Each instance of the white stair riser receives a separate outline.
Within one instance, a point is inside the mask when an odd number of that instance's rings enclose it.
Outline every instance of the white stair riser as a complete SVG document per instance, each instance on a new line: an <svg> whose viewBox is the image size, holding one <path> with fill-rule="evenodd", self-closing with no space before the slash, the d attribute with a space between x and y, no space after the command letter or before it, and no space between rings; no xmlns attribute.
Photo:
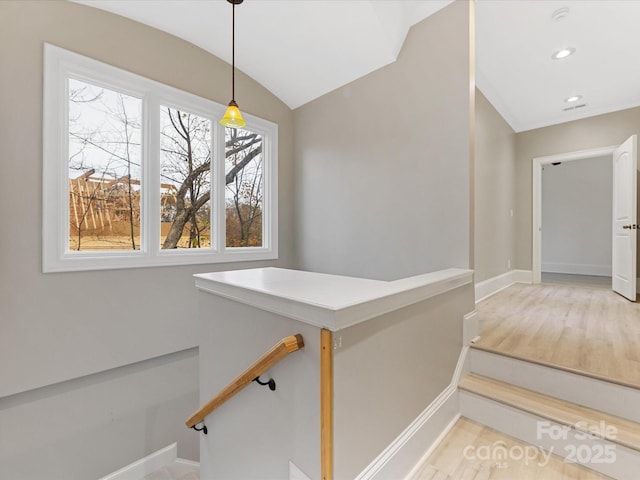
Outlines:
<svg viewBox="0 0 640 480"><path fill-rule="evenodd" d="M468 359L470 371L476 374L502 381L513 385L607 413L629 419L636 422L640 422L640 390L635 389L585 376L484 351L472 348L469 353Z"/></svg>
<svg viewBox="0 0 640 480"><path fill-rule="evenodd" d="M614 478L622 480L636 478L640 461L640 453L607 440L589 437L585 434L504 404L461 390L459 393L460 409L463 416L527 443L534 445L554 454L569 460L573 460L593 470Z"/></svg>

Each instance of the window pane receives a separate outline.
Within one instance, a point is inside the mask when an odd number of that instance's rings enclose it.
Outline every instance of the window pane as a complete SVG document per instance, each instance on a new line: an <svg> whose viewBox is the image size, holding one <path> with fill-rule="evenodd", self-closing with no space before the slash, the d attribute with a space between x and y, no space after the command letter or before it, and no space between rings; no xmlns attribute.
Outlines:
<svg viewBox="0 0 640 480"><path fill-rule="evenodd" d="M140 248L140 189L141 167L141 100L118 92L69 78L69 155L68 164L69 186L69 251L106 250L135 250Z"/></svg>
<svg viewBox="0 0 640 480"><path fill-rule="evenodd" d="M226 149L225 162L226 186L225 192L226 210L226 247L261 247L263 243L263 233L262 220L264 187L263 182L263 169L262 136L248 130L225 128Z"/></svg>
<svg viewBox="0 0 640 480"><path fill-rule="evenodd" d="M211 242L211 138L212 126L210 120L190 113L167 107L161 107L160 123L161 135L160 169L161 175L161 221L160 244L162 249L185 248L211 248Z"/></svg>

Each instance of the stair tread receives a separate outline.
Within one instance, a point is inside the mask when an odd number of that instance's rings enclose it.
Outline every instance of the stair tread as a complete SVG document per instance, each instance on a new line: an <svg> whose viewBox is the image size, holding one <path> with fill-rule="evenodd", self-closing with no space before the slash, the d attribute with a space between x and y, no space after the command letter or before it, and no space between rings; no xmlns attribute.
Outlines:
<svg viewBox="0 0 640 480"><path fill-rule="evenodd" d="M618 385L637 390L640 390L640 383L629 381L609 375L595 373L587 370L564 365L554 362L541 360L516 352L505 351L501 349L487 346L477 343L471 343L470 348L474 350L482 351L493 354L518 360L545 367L567 372L573 374L595 379L601 381Z"/></svg>
<svg viewBox="0 0 640 480"><path fill-rule="evenodd" d="M597 433L612 442L635 450L640 451L640 424L612 415L532 391L493 379L474 374L470 374L461 380L459 388L467 391L519 409L527 412L588 433ZM604 425L604 432L599 432ZM615 426L615 430L609 428Z"/></svg>
<svg viewBox="0 0 640 480"><path fill-rule="evenodd" d="M419 474L428 466L436 471L441 471L448 474L450 480L603 480L612 478L576 464L567 463L561 458L548 452L544 453L542 449L518 440L467 418L461 417L418 468L418 474L414 474L411 480L425 480ZM528 456L511 457L505 458L501 451L505 448L509 451L521 451L529 446L537 453L534 457Z"/></svg>
<svg viewBox="0 0 640 480"><path fill-rule="evenodd" d="M462 473L460 477L453 477L455 478L459 478L459 480L475 480L478 472L476 469L472 468L466 468Z"/></svg>
<svg viewBox="0 0 640 480"><path fill-rule="evenodd" d="M466 462L461 462L457 469L453 473L451 476L452 479L457 480L474 480L478 474L478 470L481 466L471 466Z"/></svg>
<svg viewBox="0 0 640 480"><path fill-rule="evenodd" d="M487 480L490 478L491 474L491 467L487 465L483 465L477 472L476 476L472 478L475 480Z"/></svg>
<svg viewBox="0 0 640 480"><path fill-rule="evenodd" d="M190 463L184 463L178 460L172 464L162 466L161 468L145 476L143 480L199 480L200 477L199 472L199 467Z"/></svg>
<svg viewBox="0 0 640 480"><path fill-rule="evenodd" d="M431 464L425 464L420 470L413 475L411 480L451 480L451 476L450 476L445 472L438 469Z"/></svg>
<svg viewBox="0 0 640 480"><path fill-rule="evenodd" d="M434 474L433 480L450 480L451 477L449 475L442 471L438 471L436 474L435 476Z"/></svg>
<svg viewBox="0 0 640 480"><path fill-rule="evenodd" d="M437 474L438 470L434 466L430 464L426 464L413 476L413 480L433 480L433 477Z"/></svg>

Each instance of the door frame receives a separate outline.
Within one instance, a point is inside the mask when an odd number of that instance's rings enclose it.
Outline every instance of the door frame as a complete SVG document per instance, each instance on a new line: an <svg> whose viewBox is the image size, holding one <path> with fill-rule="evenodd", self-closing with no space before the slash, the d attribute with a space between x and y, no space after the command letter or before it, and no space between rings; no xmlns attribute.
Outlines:
<svg viewBox="0 0 640 480"><path fill-rule="evenodd" d="M557 162L568 162L610 155L613 162L613 152L619 145L608 146L591 149L533 158L532 165L532 176L533 180L532 191L533 196L532 201L532 283L541 283L541 262L542 234L541 230L542 222L542 166Z"/></svg>

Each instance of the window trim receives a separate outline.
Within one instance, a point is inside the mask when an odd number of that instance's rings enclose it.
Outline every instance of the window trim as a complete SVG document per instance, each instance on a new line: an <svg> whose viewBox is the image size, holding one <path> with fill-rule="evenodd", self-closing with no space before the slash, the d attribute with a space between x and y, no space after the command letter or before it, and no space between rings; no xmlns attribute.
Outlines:
<svg viewBox="0 0 640 480"><path fill-rule="evenodd" d="M278 183L278 125L242 111L249 130L263 136L263 247L226 247L225 190L225 162L218 159L225 159L224 127L217 120L223 116L226 107L215 102L58 47L44 43L43 123L43 203L42 234L43 272L79 271L265 260L278 259ZM140 250L68 252L69 223L68 126L68 81L70 77L141 98L142 104L141 235ZM160 138L160 105L175 106L212 120L213 142L211 167L212 183L212 227L211 248L176 249L164 250L160 249L160 168L158 155Z"/></svg>

